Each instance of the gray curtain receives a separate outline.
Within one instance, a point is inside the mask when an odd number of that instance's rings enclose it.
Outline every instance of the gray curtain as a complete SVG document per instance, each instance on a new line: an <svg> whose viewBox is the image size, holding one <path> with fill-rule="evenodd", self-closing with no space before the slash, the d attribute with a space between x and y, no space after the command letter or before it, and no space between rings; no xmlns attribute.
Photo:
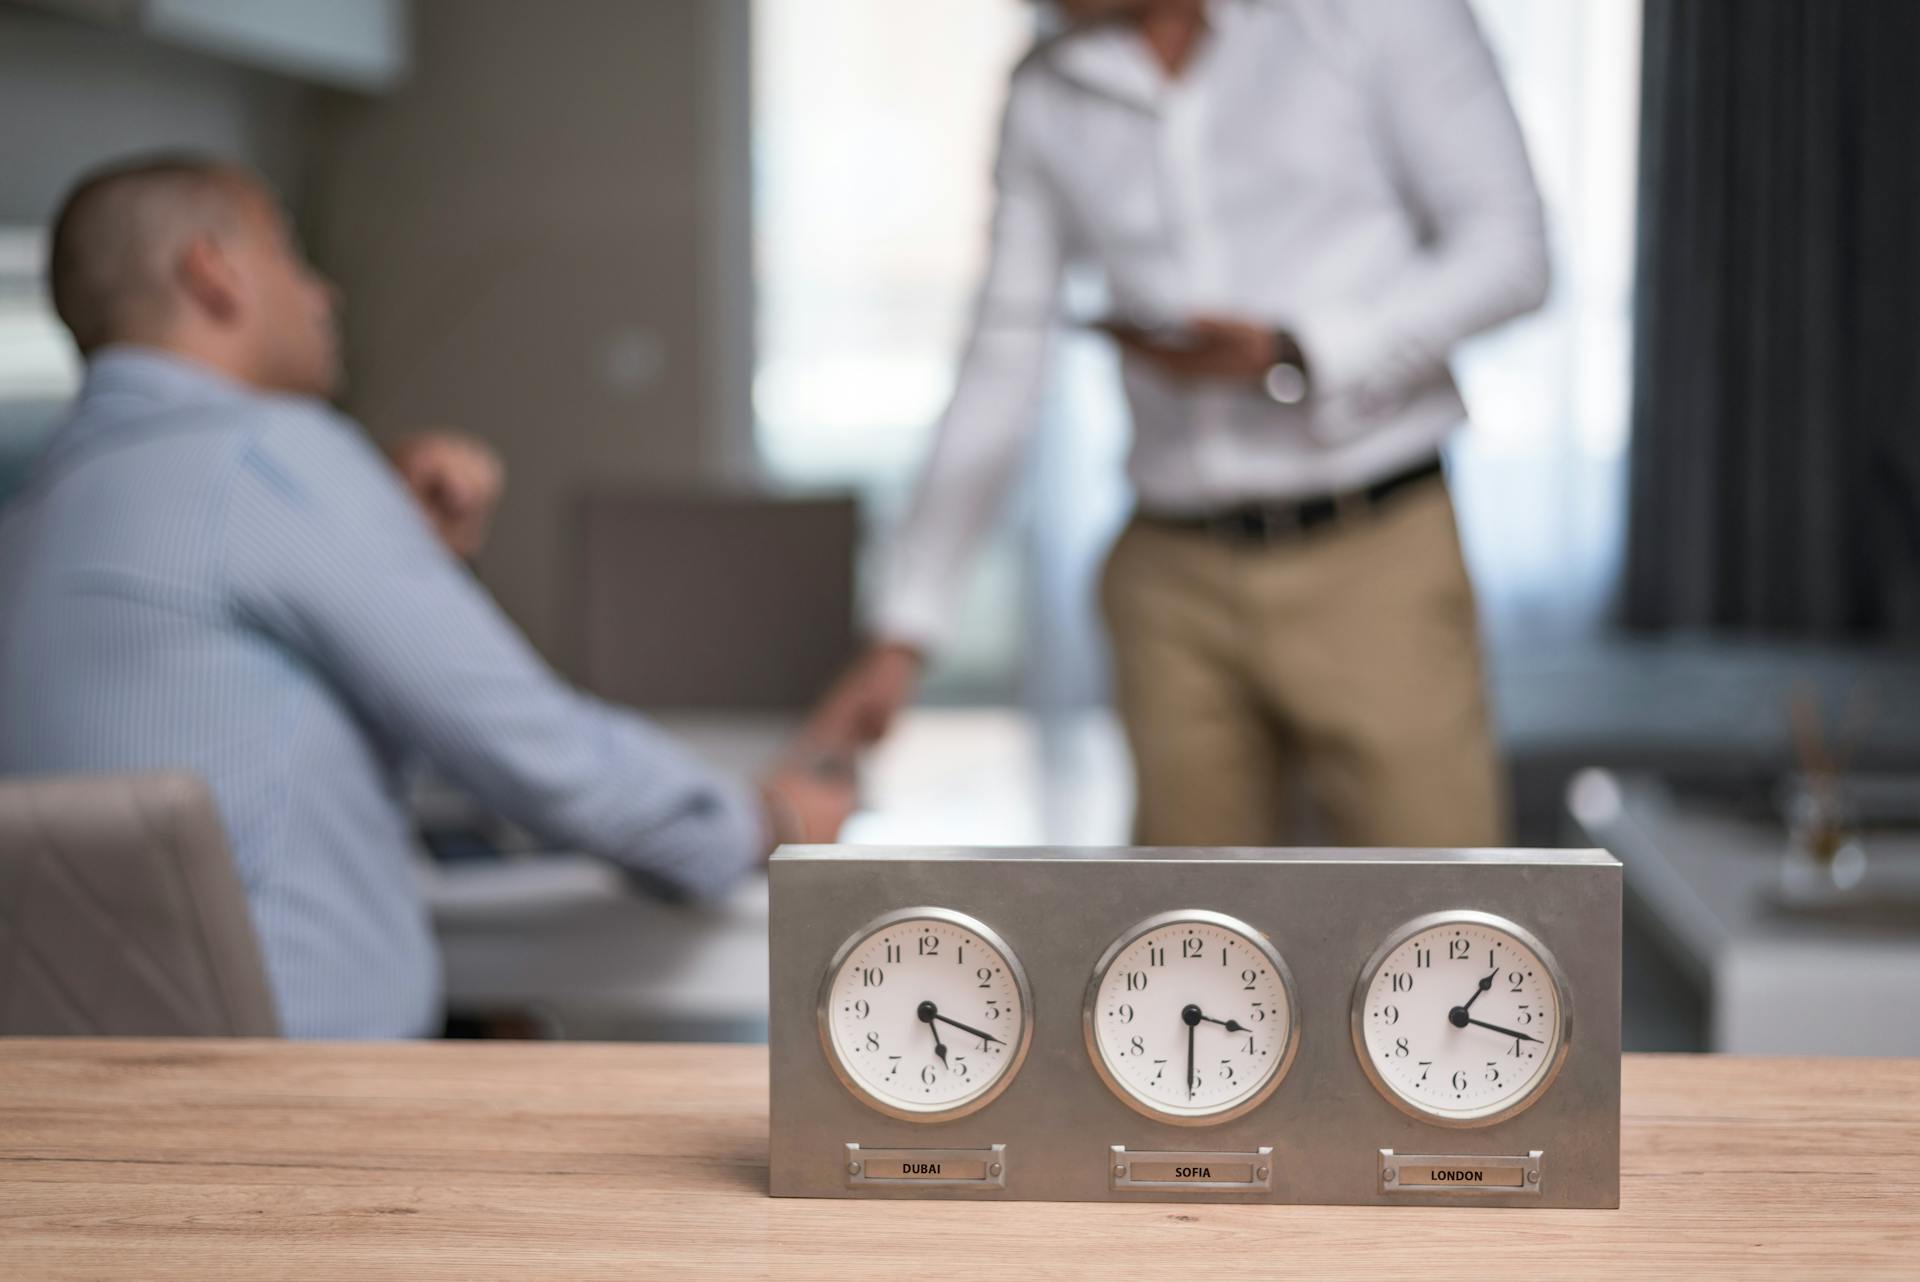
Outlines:
<svg viewBox="0 0 1920 1282"><path fill-rule="evenodd" d="M1920 640L1920 0L1646 0L1629 534L1621 604L1627 625L1650 630L1702 629L1787 637Z"/></svg>

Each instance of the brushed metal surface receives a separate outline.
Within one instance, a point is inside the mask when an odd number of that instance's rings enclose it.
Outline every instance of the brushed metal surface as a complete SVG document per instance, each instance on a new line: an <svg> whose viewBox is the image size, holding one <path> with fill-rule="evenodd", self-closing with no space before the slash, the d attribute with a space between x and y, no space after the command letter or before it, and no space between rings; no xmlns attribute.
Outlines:
<svg viewBox="0 0 1920 1282"><path fill-rule="evenodd" d="M1620 865L1598 851L933 848L788 847L771 861L770 1191L777 1196L1115 1201L1209 1201L1385 1205L1615 1207L1619 1189ZM1414 917L1453 910L1485 912L1514 921L1548 948L1559 964L1567 1010L1578 1010L1578 1029L1555 1079L1523 1113L1466 1131L1405 1114L1372 1086L1354 1053L1349 1016L1355 984L1378 945ZM1291 1069L1259 1108L1211 1127L1175 1126L1127 1108L1102 1082L1084 1044L1081 1004L1094 966L1115 937L1153 914L1187 907L1229 913L1264 933L1285 960L1294 980L1299 1039ZM994 930L1027 972L1031 1042L1023 1065L992 1104L952 1121L916 1121L884 1116L849 1093L834 1073L816 1027L821 977L844 940L884 912L934 905L976 918ZM1161 1152L1215 1153L1272 1151L1271 1189L1254 1193L1110 1187L1113 1146ZM1539 1151L1553 1161L1553 1178L1532 1191L1385 1191L1381 1179L1381 1151L1499 1158ZM847 1184L847 1144L886 1150L1005 1148L1004 1187Z"/></svg>

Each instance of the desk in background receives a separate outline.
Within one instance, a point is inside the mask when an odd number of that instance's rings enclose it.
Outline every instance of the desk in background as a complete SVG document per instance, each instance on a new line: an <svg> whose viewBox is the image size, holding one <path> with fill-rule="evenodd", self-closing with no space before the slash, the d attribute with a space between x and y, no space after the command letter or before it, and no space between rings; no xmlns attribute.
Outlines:
<svg viewBox="0 0 1920 1282"><path fill-rule="evenodd" d="M692 907L665 905L630 887L616 868L581 855L537 855L492 863L428 867L427 893L443 955L449 1005L463 1013L530 1013L552 1034L576 1039L764 1040L768 1002L767 898L764 878L754 878L720 904ZM1063 718L1045 727L1014 709L911 709L862 768L862 809L846 827L845 841L880 844L1123 844L1131 809L1130 767L1119 728L1104 710ZM708 760L743 777L757 775L787 744L797 722L773 714L662 717L662 724Z"/></svg>
<svg viewBox="0 0 1920 1282"><path fill-rule="evenodd" d="M777 1200L767 1197L767 1061L765 1048L448 1043L338 1045L259 1042L0 1041L0 1279L263 1280L593 1279L1187 1277L1442 1279L1915 1278L1920 1265L1920 1061L1627 1056L1624 1066L1621 1209L1612 1211L1024 1203L1004 1204Z"/></svg>

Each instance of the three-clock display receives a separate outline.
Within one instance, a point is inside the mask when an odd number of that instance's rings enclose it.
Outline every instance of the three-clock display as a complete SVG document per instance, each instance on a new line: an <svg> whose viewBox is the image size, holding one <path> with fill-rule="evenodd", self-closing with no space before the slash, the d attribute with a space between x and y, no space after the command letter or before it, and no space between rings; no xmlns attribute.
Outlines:
<svg viewBox="0 0 1920 1282"><path fill-rule="evenodd" d="M1391 933L1362 968L1352 994L1353 1047L1372 1084L1392 1103L1421 1120L1449 1126L1482 1126L1519 1114L1547 1090L1567 1052L1571 1029L1565 984L1547 948L1516 923L1483 912L1456 910L1418 917ZM1149 1118L1178 1125L1207 1126L1243 1116L1273 1094L1294 1059L1302 1023L1293 978L1281 954L1260 929L1222 913L1190 908L1150 916L1116 937L1092 968L1081 1011L1086 1050L1099 1077L1126 1105ZM1034 1012L1028 981L1013 950L986 923L953 910L919 906L875 918L842 944L821 984L819 1033L833 1070L855 1095L880 1112L912 1121L944 1121L980 1110L1013 1083L1034 1034Z"/></svg>
<svg viewBox="0 0 1920 1282"><path fill-rule="evenodd" d="M821 994L819 1018L822 1041L842 1081L871 1106L891 1115L929 1121L960 1117L985 1105L1011 1082L1029 1044L1031 999L1024 974L1012 950L984 923L960 913L934 908L914 908L886 914L846 941L830 967Z"/></svg>
<svg viewBox="0 0 1920 1282"><path fill-rule="evenodd" d="M1296 1006L1291 978L1280 955L1262 933L1244 922L1211 911L1183 910L1148 918L1117 939L1097 966L1087 994L1083 1020L1089 1052L1100 1075L1123 1101L1151 1118L1187 1125L1218 1123L1243 1114L1269 1096L1287 1069L1297 1042Z"/></svg>
<svg viewBox="0 0 1920 1282"><path fill-rule="evenodd" d="M1515 923L1481 912L1457 911L1416 919L1394 933L1368 963L1358 985L1352 1014L1355 1050L1370 1077L1388 1098L1415 1117L1451 1125L1484 1125L1513 1115L1531 1104L1551 1081L1566 1048L1568 1022L1558 969L1547 949Z"/></svg>

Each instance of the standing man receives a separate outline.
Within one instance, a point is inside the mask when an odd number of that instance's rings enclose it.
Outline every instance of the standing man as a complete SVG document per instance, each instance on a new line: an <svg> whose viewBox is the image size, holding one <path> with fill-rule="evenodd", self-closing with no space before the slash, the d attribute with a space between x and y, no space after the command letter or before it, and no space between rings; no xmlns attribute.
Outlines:
<svg viewBox="0 0 1920 1282"><path fill-rule="evenodd" d="M878 603L874 645L827 694L811 722L815 739L842 748L874 741L912 694L925 654L945 633L963 568L1006 489L1033 421L1044 367L1044 327L1066 262L1087 260L1105 272L1135 436L1129 465L1138 511L1111 553L1101 586L1122 715L1138 772L1137 840L1151 844L1271 844L1285 839L1286 780L1300 769L1338 841L1375 845L1492 845L1503 835L1503 790L1484 697L1475 615L1438 451L1465 413L1446 361L1457 342L1541 305L1549 279L1543 217L1517 123L1465 0L1061 0L1067 29L1039 45L1013 73L997 164L991 258L972 339Z"/></svg>

